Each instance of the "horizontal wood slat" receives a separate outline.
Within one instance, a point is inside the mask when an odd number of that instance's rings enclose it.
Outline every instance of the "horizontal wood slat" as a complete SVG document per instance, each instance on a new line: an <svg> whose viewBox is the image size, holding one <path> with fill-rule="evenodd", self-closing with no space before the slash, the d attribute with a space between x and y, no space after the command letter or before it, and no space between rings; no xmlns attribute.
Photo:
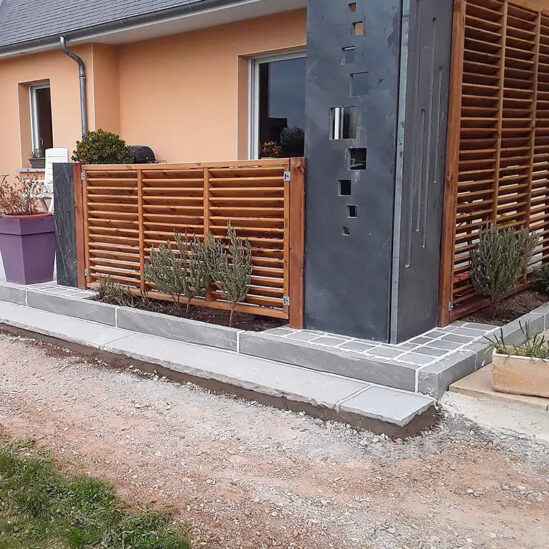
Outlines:
<svg viewBox="0 0 549 549"><path fill-rule="evenodd" d="M253 256L253 274L247 301L235 307L237 311L288 319L293 326L299 328L303 325L304 181L304 158L215 163L82 166L82 227L86 275L85 286L97 289L100 277L108 276L128 286L136 295L143 291L154 299L170 299L145 283L144 268L153 248L173 238L174 232L187 233L201 238L210 233L225 242L229 222L236 230L238 235L251 243ZM215 308L230 309L219 291L213 291L204 299L194 300L194 304ZM285 298L292 296L289 306Z"/></svg>
<svg viewBox="0 0 549 549"><path fill-rule="evenodd" d="M454 19L454 32L446 188L441 275L440 321L442 326L486 304L475 292L469 276L471 251L478 241L479 233L488 222L516 228L527 228L540 234L540 243L532 263L546 262L549 257L549 167L549 11L508 0L455 0Z"/></svg>

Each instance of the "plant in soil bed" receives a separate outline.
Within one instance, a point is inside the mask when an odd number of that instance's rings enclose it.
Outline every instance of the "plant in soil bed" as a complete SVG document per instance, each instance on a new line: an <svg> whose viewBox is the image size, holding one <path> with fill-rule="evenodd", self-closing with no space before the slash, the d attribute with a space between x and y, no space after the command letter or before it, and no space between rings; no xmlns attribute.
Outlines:
<svg viewBox="0 0 549 549"><path fill-rule="evenodd" d="M231 309L229 321L229 326L232 326L234 311L237 304L246 300L250 285L253 266L252 261L252 249L249 241L238 238L237 234L229 222L228 227L228 234L229 242L228 249L223 249L216 262L214 273L215 273L215 281L224 296L231 304Z"/></svg>
<svg viewBox="0 0 549 549"><path fill-rule="evenodd" d="M497 308L503 299L516 288L521 278L525 276L527 267L539 242L538 235L529 233L526 229L516 230L512 228L501 228L494 224L490 224L479 234L479 241L472 251L471 256L470 278L476 292L480 295L489 299L494 315L496 314Z"/></svg>
<svg viewBox="0 0 549 549"><path fill-rule="evenodd" d="M99 300L107 302L116 305L126 307L136 308L140 301L146 300L144 293L140 298L134 295L127 286L120 284L113 280L108 276L103 276L99 278Z"/></svg>
<svg viewBox="0 0 549 549"><path fill-rule="evenodd" d="M43 183L32 176L24 178L16 178L16 182L9 181L5 175L0 181L0 211L2 215L0 219L0 246L7 280L14 283L27 284L51 281L53 277L53 270L55 254L55 230L53 217L51 213L41 211L39 201L44 191Z"/></svg>
<svg viewBox="0 0 549 549"><path fill-rule="evenodd" d="M492 379L492 386L494 390L506 393L545 397L549 397L549 341L541 334L531 334L529 324L523 325L519 323L522 334L523 343L518 345L507 343L501 329L499 335L487 338L490 343L490 347L493 352Z"/></svg>
<svg viewBox="0 0 549 549"><path fill-rule="evenodd" d="M545 294L549 294L549 265L543 265L542 267L535 270L532 276L532 287L536 290Z"/></svg>
<svg viewBox="0 0 549 549"><path fill-rule="evenodd" d="M187 305L186 310L187 314L192 298L203 297L206 293L210 280L205 259L204 246L200 240L195 237L189 239L187 235L182 236L176 232L175 237L175 248L171 241L152 250L150 257L145 266L145 279L158 290L168 294L173 300L181 312L181 297L186 298Z"/></svg>

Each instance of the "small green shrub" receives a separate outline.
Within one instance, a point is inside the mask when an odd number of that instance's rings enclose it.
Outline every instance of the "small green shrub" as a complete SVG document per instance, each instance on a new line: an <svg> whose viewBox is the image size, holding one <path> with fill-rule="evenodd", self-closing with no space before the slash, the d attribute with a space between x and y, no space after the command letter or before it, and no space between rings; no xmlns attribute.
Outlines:
<svg viewBox="0 0 549 549"><path fill-rule="evenodd" d="M536 290L549 295L549 263L541 267L534 272L532 278L532 287Z"/></svg>
<svg viewBox="0 0 549 549"><path fill-rule="evenodd" d="M226 299L232 304L229 322L229 326L232 326L234 311L237 304L244 301L247 297L253 268L252 261L252 250L249 241L238 238L237 234L229 222L228 229L228 234L229 242L228 249L223 249L220 255L217 259L214 270L216 283Z"/></svg>
<svg viewBox="0 0 549 549"><path fill-rule="evenodd" d="M510 292L516 287L520 279L524 275L528 264L538 243L538 236L523 229L517 232L512 228L499 229L496 225L491 224L480 234L478 243L472 251L471 258L470 277L476 291L479 295L489 298L493 305L497 304Z"/></svg>
<svg viewBox="0 0 549 549"><path fill-rule="evenodd" d="M129 149L124 142L118 135L99 129L96 131L90 131L83 137L82 141L77 141L75 150L72 156L73 162L80 162L86 164L119 164L130 163L133 161L133 157Z"/></svg>
<svg viewBox="0 0 549 549"><path fill-rule="evenodd" d="M181 308L181 298L185 297L187 301L187 312L193 298L204 296L210 282L204 245L200 240L194 237L190 240L186 234L183 238L177 232L174 237L175 241L175 248L170 240L152 251L149 261L145 264L145 277L148 282L154 285L157 289L170 295L180 310Z"/></svg>
<svg viewBox="0 0 549 549"><path fill-rule="evenodd" d="M524 325L520 324L521 329L524 341L521 345L513 345L506 343L502 329L499 335L494 335L493 338L488 337L486 338L490 343L490 349L500 354L522 356L532 358L549 359L549 341L541 334L530 335L529 324Z"/></svg>

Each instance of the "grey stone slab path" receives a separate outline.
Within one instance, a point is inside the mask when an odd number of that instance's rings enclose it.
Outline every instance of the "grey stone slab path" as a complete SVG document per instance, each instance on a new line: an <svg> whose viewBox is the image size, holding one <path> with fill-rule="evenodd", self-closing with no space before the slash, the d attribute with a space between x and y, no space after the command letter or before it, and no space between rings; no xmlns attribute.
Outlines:
<svg viewBox="0 0 549 549"><path fill-rule="evenodd" d="M464 322L456 322L444 328L436 328L400 344L392 345L311 330L298 330L282 327L262 332L251 332L123 307L109 305L92 300L96 292L59 286L54 282L25 286L6 283L0 261L0 300L74 318L86 320L134 332L235 352L243 355L341 376L359 381L428 395L438 399L448 390L449 385L492 362L487 337L500 329L490 325ZM520 343L523 339L521 327L527 325L533 335L549 328L549 303L501 328L507 342Z"/></svg>
<svg viewBox="0 0 549 549"><path fill-rule="evenodd" d="M41 310L0 300L0 322L12 326L154 364L197 378L216 381L228 386L304 404L337 414L343 412L361 418L378 421L401 428L405 426L432 406L435 401L426 396L378 386L354 379L217 349L135 332L99 323Z"/></svg>
<svg viewBox="0 0 549 549"><path fill-rule="evenodd" d="M334 351L343 352L383 361L426 367L441 361L473 344L484 340L486 336L496 330L496 326L458 321L444 328L436 328L400 344L387 344L338 335L336 336L323 332L311 330L294 330L288 327L274 328L264 333L289 341L299 341L318 348L329 349Z"/></svg>

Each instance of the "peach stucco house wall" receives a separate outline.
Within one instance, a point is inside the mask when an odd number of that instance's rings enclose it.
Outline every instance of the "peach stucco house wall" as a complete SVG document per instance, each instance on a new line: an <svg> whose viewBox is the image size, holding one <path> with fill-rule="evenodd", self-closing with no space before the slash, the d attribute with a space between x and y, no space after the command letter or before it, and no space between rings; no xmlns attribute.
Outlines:
<svg viewBox="0 0 549 549"><path fill-rule="evenodd" d="M89 44L72 47L86 64L89 130L100 128L118 133L129 144L149 145L154 150L158 159L169 162L216 161L248 158L248 78L249 58L259 55L304 49L306 44L306 10L301 9L164 37L121 45ZM0 174L13 174L27 166L31 145L29 85L45 82L50 83L54 147L66 147L72 151L81 134L79 82L77 65L59 50L23 55L0 60L0 118L3 130L0 134Z"/></svg>

